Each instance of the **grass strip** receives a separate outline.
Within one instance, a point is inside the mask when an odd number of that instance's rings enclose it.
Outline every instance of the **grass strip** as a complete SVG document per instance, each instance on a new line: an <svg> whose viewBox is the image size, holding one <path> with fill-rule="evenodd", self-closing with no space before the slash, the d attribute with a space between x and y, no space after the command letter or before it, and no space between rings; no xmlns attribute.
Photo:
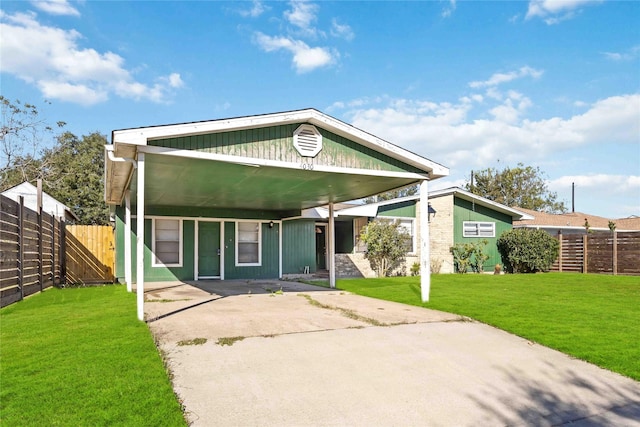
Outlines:
<svg viewBox="0 0 640 427"><path fill-rule="evenodd" d="M306 294L299 294L299 296L302 296L312 305L320 308L338 311L344 316L353 320L360 321L375 326L389 326L389 325L378 321L378 320L360 315L352 310L330 305L324 304L314 299L310 296Z"/></svg>
<svg viewBox="0 0 640 427"><path fill-rule="evenodd" d="M431 282L430 303L421 303L420 277L401 277L370 279L340 279L337 284L340 289L371 297L449 312L469 317L629 377L640 381L640 329L637 325L640 318L640 277L558 273L527 275L433 275Z"/></svg>
<svg viewBox="0 0 640 427"><path fill-rule="evenodd" d="M0 412L3 426L90 426L108 425L119 426L186 426L181 406L173 392L166 370L147 326L136 319L135 296L120 285L112 286L63 289L52 289L0 310Z"/></svg>

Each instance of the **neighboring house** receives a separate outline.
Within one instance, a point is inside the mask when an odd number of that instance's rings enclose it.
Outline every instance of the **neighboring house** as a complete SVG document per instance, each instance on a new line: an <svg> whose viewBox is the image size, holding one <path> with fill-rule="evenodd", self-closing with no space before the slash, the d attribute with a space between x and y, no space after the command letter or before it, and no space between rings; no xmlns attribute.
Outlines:
<svg viewBox="0 0 640 427"><path fill-rule="evenodd" d="M489 257L484 264L484 271L488 272L493 271L497 264L502 264L502 260L497 248L497 240L503 232L512 229L514 221L530 217L527 213L487 199L457 187L430 192L429 201L436 213L431 220L431 257L432 263L437 265L441 262L441 272L446 273L454 272L453 257L449 250L451 246L460 243L487 241L485 252Z"/></svg>
<svg viewBox="0 0 640 427"><path fill-rule="evenodd" d="M112 144L105 145L105 197L108 204L115 207L116 227L116 276L129 284L133 281L143 288L144 281L277 278L289 274L312 273L318 268L319 234L325 233L330 286L335 286L335 269L332 264L334 250L333 229L341 227L329 216L325 227L318 226L316 218L304 218L301 211L327 205L332 210L340 203L414 184L427 188L427 182L448 175L448 169L313 109L201 122L117 130L112 132ZM429 277L423 277L422 288L427 290ZM138 317L143 303L138 299Z"/></svg>
<svg viewBox="0 0 640 427"><path fill-rule="evenodd" d="M496 242L501 233L512 228L513 221L531 217L523 212L489 200L457 187L428 192L430 240L430 259L432 270L447 273L454 272L453 258L449 248L458 243L476 242L486 240L487 244L485 251L490 257L484 264L484 271L493 271L496 264L502 264L500 255L497 250ZM400 224L412 237L404 272L408 274L413 263L418 262L420 255L420 249L417 238L420 234L420 223L415 219L420 217L420 196L410 196L381 202L356 206L337 211L336 224L346 223L342 228L344 234L336 236L337 246L343 249L336 252L346 254L353 265L357 267L362 275L369 276L372 272L362 268L366 247L359 242L359 232L370 220L377 219L398 220ZM347 261L343 261L347 275L358 275ZM341 229L336 226L336 234Z"/></svg>
<svg viewBox="0 0 640 427"><path fill-rule="evenodd" d="M37 210L37 187L26 181L22 183L6 190L1 194L19 203L19 197L23 195L24 201L24 206L36 212ZM65 205L44 192L42 194L42 208L43 212L50 214L56 218L60 218L66 221L78 221L78 217L72 212L70 208Z"/></svg>
<svg viewBox="0 0 640 427"><path fill-rule="evenodd" d="M514 222L514 228L531 228L543 230L556 237L560 231L563 234L587 234L587 232L595 232L610 231L609 224L610 220L616 224L616 231L640 231L640 217L635 216L633 217L617 219L610 219L598 216L577 212L558 214L552 214L521 208L517 209L528 214L532 218L519 220ZM586 224L588 224L588 231L586 225Z"/></svg>

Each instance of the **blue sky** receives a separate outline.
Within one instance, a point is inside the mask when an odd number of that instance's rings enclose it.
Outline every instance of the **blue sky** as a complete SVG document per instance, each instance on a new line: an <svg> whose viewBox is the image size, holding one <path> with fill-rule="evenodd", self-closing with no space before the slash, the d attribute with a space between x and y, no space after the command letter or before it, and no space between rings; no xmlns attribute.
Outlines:
<svg viewBox="0 0 640 427"><path fill-rule="evenodd" d="M576 183L576 210L615 219L640 213L640 2L560 1L544 0L488 2L471 1L349 2L214 2L4 1L0 4L0 61L2 96L38 105L49 121L65 120L68 130L80 136L97 130L107 135L115 129L223 118L310 108L317 109L450 168L450 177L432 182L431 190L465 183L471 170L527 164L545 171L549 187L571 208L571 182Z"/></svg>

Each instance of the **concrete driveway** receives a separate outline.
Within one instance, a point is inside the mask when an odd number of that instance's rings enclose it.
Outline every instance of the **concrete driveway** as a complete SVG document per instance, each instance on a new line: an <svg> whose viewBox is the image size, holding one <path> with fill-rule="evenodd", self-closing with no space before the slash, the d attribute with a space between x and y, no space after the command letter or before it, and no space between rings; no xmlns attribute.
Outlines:
<svg viewBox="0 0 640 427"><path fill-rule="evenodd" d="M565 425L578 426L640 426L640 383L602 369L480 323L445 313L373 299L298 283L270 281L189 283L147 284L145 311L150 327L167 358L173 377L174 389L184 404L189 422L195 426L527 426Z"/></svg>

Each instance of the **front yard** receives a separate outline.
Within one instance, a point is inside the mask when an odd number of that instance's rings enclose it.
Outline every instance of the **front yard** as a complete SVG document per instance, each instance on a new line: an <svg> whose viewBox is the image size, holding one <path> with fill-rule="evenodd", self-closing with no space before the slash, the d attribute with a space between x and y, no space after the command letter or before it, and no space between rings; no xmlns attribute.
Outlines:
<svg viewBox="0 0 640 427"><path fill-rule="evenodd" d="M337 287L357 294L464 315L573 356L640 381L640 277L558 273L526 275L432 275L430 302L423 304L420 297L420 277L399 277L375 279L342 279L337 282Z"/></svg>
<svg viewBox="0 0 640 427"><path fill-rule="evenodd" d="M97 426L101 425L144 426L185 426L181 407L174 394L172 388L148 327L136 319L135 294L127 293L122 285L91 288L71 289L51 289L0 310L0 423L4 426Z"/></svg>

